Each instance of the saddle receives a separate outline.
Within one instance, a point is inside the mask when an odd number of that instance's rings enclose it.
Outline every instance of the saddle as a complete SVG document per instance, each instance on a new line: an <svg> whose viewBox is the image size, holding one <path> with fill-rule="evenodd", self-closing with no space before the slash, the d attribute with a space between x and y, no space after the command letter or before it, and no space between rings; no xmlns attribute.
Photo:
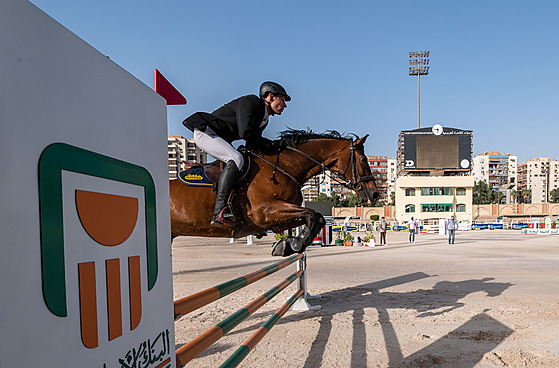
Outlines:
<svg viewBox="0 0 559 368"><path fill-rule="evenodd" d="M220 161L216 161L204 164L191 162L187 161L183 161L185 168L178 173L176 178L183 184L191 186L212 187L214 192L216 191L219 178L224 167L224 163ZM248 175L250 171L252 163L251 157L247 155L243 155L244 159L244 166L240 174L237 184L243 181Z"/></svg>

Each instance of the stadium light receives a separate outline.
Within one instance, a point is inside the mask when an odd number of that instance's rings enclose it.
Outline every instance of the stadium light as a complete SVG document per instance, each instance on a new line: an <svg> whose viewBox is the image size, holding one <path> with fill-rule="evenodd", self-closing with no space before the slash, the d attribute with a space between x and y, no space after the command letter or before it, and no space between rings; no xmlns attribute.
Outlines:
<svg viewBox="0 0 559 368"><path fill-rule="evenodd" d="M409 52L410 65L425 65L423 66L419 66L409 67L409 76L416 76L417 74L418 80L418 130L420 127L420 75L428 75L429 71L429 58L430 51L422 51L420 52Z"/></svg>

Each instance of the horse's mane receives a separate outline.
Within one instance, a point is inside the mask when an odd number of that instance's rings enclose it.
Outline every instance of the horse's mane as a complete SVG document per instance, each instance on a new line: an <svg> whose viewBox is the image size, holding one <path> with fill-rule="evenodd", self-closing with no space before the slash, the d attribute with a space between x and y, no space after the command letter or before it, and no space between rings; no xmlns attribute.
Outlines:
<svg viewBox="0 0 559 368"><path fill-rule="evenodd" d="M293 147L306 142L312 139L330 139L349 140L353 138L352 135L341 134L337 131L333 130L327 130L326 132L320 133L313 132L311 129L303 130L299 130L288 128L287 130L279 132L278 133L282 142L287 145Z"/></svg>

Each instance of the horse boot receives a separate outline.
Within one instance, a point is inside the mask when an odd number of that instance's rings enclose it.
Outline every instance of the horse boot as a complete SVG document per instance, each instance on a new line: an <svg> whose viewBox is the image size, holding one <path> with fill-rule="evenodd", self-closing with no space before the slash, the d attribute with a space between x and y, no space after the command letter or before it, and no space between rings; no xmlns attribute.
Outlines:
<svg viewBox="0 0 559 368"><path fill-rule="evenodd" d="M233 226L236 219L227 203L230 194L237 180L240 173L234 161L232 159L226 163L218 181L216 202L215 204L213 216L210 224L215 227L221 227L222 223L228 226Z"/></svg>

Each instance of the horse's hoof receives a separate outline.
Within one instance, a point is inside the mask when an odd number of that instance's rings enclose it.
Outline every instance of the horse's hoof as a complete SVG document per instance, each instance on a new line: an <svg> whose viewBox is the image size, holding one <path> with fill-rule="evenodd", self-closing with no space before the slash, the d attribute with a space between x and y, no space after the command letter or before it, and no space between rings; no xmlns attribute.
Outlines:
<svg viewBox="0 0 559 368"><path fill-rule="evenodd" d="M290 246L288 246L284 240L281 240L274 244L272 250L272 256L280 256L285 257L291 255L295 253Z"/></svg>
<svg viewBox="0 0 559 368"><path fill-rule="evenodd" d="M301 239L295 238L288 238L287 240L290 246L294 253L296 252L298 253L302 253L303 250L304 252L303 242Z"/></svg>

